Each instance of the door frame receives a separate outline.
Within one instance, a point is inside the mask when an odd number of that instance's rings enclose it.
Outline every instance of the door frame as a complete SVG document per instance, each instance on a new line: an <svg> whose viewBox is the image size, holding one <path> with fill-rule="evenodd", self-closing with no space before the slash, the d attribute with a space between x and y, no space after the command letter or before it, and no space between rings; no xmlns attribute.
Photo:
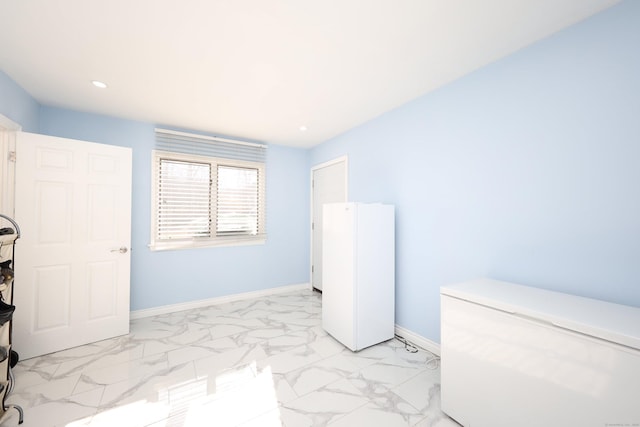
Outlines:
<svg viewBox="0 0 640 427"><path fill-rule="evenodd" d="M16 132L22 130L21 126L4 115L0 114L0 180L1 184L0 189L0 213L13 217L15 214L15 202L14 198L15 190L15 162L16 140Z"/></svg>
<svg viewBox="0 0 640 427"><path fill-rule="evenodd" d="M313 252L314 244L313 230L314 216L314 206L315 202L314 197L314 173L318 170L340 163L344 163L344 167L345 175L344 173L345 187L345 203L349 200L348 193L349 195L348 178L349 174L348 165L348 155L344 155L328 161L312 166L310 172L310 220L309 224L310 240L310 254L309 279L310 287L313 291L313 272L314 250Z"/></svg>

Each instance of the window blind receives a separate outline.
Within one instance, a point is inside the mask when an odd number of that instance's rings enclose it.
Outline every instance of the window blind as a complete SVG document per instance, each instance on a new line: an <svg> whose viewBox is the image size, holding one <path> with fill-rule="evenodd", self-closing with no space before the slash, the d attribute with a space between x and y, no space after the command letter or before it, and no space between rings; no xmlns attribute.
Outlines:
<svg viewBox="0 0 640 427"><path fill-rule="evenodd" d="M207 164L173 160L159 158L158 207L158 238L162 240L207 237L211 236L210 225L211 185L211 166Z"/></svg>
<svg viewBox="0 0 640 427"><path fill-rule="evenodd" d="M217 202L216 229L217 235L257 235L259 230L259 208L258 204L259 198L258 169L250 168L223 166L217 166Z"/></svg>
<svg viewBox="0 0 640 427"><path fill-rule="evenodd" d="M265 162L267 145L262 144L228 139L168 130L162 129L156 129L156 147L158 150L188 154L256 162Z"/></svg>
<svg viewBox="0 0 640 427"><path fill-rule="evenodd" d="M245 244L254 241L258 243L263 242L266 237L265 167L266 145L156 129L156 148L153 152L154 163L153 184L152 242L150 246L155 250L230 244Z"/></svg>

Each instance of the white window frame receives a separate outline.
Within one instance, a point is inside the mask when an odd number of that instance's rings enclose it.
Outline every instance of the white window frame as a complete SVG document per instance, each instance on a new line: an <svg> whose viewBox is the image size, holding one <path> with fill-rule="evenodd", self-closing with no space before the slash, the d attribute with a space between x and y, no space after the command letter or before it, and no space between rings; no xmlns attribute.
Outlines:
<svg viewBox="0 0 640 427"><path fill-rule="evenodd" d="M259 245L266 243L266 185L265 181L266 175L264 162L256 162L172 152L157 150L152 150L151 235L151 241L149 246L152 251L187 249L210 247L250 245ZM159 239L157 235L158 225L157 220L159 188L159 169L160 159L199 163L207 163L211 165L212 182L211 189L211 217L212 235L208 237L194 237L186 239ZM217 236L215 232L216 216L216 173L218 165L225 166L258 169L258 189L259 195L258 218L258 235L243 235Z"/></svg>

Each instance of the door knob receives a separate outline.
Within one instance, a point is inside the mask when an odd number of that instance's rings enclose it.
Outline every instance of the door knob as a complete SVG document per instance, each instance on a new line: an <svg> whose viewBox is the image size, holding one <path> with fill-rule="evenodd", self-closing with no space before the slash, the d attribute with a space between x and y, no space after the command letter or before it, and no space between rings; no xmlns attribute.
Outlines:
<svg viewBox="0 0 640 427"><path fill-rule="evenodd" d="M128 252L128 248L123 246L117 249L112 249L111 252L118 252L124 254Z"/></svg>

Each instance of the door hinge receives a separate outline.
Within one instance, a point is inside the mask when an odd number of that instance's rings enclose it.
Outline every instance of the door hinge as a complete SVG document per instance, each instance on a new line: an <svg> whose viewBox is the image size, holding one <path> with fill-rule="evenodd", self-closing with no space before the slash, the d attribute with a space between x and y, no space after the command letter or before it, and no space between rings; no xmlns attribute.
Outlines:
<svg viewBox="0 0 640 427"><path fill-rule="evenodd" d="M314 267L312 264L311 269L312 274L314 271Z"/></svg>
<svg viewBox="0 0 640 427"><path fill-rule="evenodd" d="M14 151L9 151L8 154L8 161L12 162L16 162L16 152Z"/></svg>
<svg viewBox="0 0 640 427"><path fill-rule="evenodd" d="M313 227L315 227L315 223L313 221L312 224L312 230L316 229Z"/></svg>

